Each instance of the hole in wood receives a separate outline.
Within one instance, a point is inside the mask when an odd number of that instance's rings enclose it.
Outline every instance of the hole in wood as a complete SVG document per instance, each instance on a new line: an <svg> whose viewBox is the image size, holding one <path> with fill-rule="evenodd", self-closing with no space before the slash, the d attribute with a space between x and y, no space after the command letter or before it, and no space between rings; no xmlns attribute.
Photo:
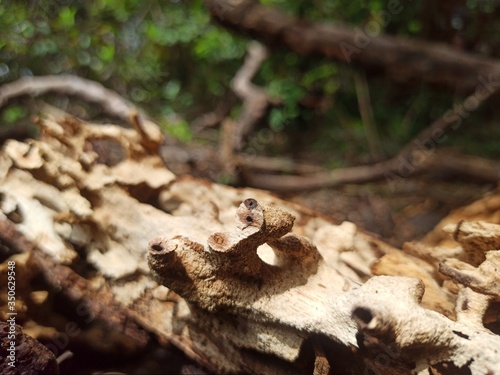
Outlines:
<svg viewBox="0 0 500 375"><path fill-rule="evenodd" d="M263 244L257 248L257 254L262 261L270 265L276 265L276 259L275 254L271 247L267 244Z"/></svg>
<svg viewBox="0 0 500 375"><path fill-rule="evenodd" d="M159 252L163 250L165 248L159 244L153 244L151 247L152 250Z"/></svg>

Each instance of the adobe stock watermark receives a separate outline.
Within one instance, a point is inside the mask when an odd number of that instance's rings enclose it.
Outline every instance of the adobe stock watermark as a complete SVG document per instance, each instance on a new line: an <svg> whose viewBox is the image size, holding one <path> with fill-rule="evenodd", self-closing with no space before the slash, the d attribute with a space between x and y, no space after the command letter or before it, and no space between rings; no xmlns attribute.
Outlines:
<svg viewBox="0 0 500 375"><path fill-rule="evenodd" d="M385 27L391 22L393 16L401 13L404 9L404 7L399 0L389 0L385 9L375 12L371 11L372 19L364 25L363 30L359 27L354 28L355 33L352 44L347 42L342 42L339 44L346 61L350 63L352 54L358 54L371 43L372 39L380 34ZM411 3L411 0L406 1Z"/></svg>
<svg viewBox="0 0 500 375"><path fill-rule="evenodd" d="M259 130L255 136L249 144L248 150L246 150L246 154L247 154L249 158L255 158L263 153L269 146L273 144L276 136L276 133L272 130L268 128L264 128Z"/></svg>
<svg viewBox="0 0 500 375"><path fill-rule="evenodd" d="M53 352L56 357L62 354L69 344L71 338L78 336L83 330L79 327L77 323L73 321L70 321L65 324L64 328L64 332L60 332L55 338L51 339L51 342L44 345ZM89 307L85 302L80 302L76 309L76 312L79 317L83 318L85 323L89 324L95 319L95 315Z"/></svg>
<svg viewBox="0 0 500 375"><path fill-rule="evenodd" d="M397 157L397 168L393 171L385 171L384 176L392 191L395 191L395 185L414 174L429 158L435 151L438 144L444 143L448 138L446 132L450 129L455 130L459 129L462 123L463 119L468 118L473 111L477 110L481 103L483 102L500 88L500 81L496 81L491 73L487 78L479 75L477 79L479 83L474 93L469 96L460 104L455 104L453 108L444 113L441 119L441 125L431 130L430 134L423 138L418 138L413 141L412 150L407 154L403 154Z"/></svg>
<svg viewBox="0 0 500 375"><path fill-rule="evenodd" d="M17 358L16 358L18 347L21 343L17 342L16 321L17 312L16 309L16 263L13 261L8 261L7 284L8 291L7 294L7 320L8 328L7 339L8 347L6 347L7 352L6 361L6 365L13 368L17 367ZM64 332L60 332L57 336L51 339L49 343L44 344L60 361L60 357L64 357L64 351L68 346L71 338L78 335L83 331L78 326L76 322L68 321L64 328ZM87 324L91 323L96 317L86 303L82 302L76 308L77 315ZM44 361L34 361L32 371L33 374L41 373L43 370Z"/></svg>
<svg viewBox="0 0 500 375"><path fill-rule="evenodd" d="M16 263L13 261L8 261L7 282L7 308L8 312L6 314L8 317L7 321L8 327L7 342L8 346L7 348L6 365L15 369L17 363L16 354L17 347L19 343L16 342L16 318L17 314L16 309Z"/></svg>

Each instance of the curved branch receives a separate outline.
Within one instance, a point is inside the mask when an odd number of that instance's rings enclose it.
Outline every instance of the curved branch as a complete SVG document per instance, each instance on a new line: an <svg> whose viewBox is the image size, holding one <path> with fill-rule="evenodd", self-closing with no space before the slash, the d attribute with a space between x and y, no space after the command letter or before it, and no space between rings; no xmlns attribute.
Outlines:
<svg viewBox="0 0 500 375"><path fill-rule="evenodd" d="M251 81L268 55L267 49L260 43L253 41L248 44L247 49L247 55L244 63L234 76L231 85L233 90L243 101L242 113L237 120L236 127L234 131L233 146L237 151L241 150L243 143L257 123L261 120L265 113L269 104L269 99L265 90L252 83Z"/></svg>
<svg viewBox="0 0 500 375"><path fill-rule="evenodd" d="M425 156L425 160L419 161L410 161L399 155L388 160L371 165L366 165L343 168L331 171L318 172L300 176L294 175L284 175L257 173L245 171L245 183L249 186L266 190L283 191L301 191L332 187L348 184L356 184L379 181L385 179L392 189L405 179L431 170L443 174L457 174L471 178L495 183L500 180L500 172L497 162L477 157L467 156L456 156L443 152L434 152L430 155Z"/></svg>
<svg viewBox="0 0 500 375"><path fill-rule="evenodd" d="M21 96L38 96L53 92L59 93L72 96L77 96L88 102L99 104L105 112L112 116L129 123L131 114L138 110L142 118L148 118L145 114L140 112L134 104L121 96L116 92L106 88L101 84L97 82L73 75L65 74L62 75L51 75L43 76L23 77L15 81L0 86L0 109L6 105L8 101Z"/></svg>

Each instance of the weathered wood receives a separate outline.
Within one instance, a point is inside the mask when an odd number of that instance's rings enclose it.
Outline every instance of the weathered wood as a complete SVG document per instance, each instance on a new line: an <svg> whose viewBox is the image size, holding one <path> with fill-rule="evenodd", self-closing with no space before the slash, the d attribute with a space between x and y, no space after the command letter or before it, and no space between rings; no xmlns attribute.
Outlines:
<svg viewBox="0 0 500 375"><path fill-rule="evenodd" d="M46 347L39 342L23 332L22 327L1 321L0 324L0 372L4 375L55 375L59 374L59 367L53 353ZM10 337L14 335L15 339Z"/></svg>
<svg viewBox="0 0 500 375"><path fill-rule="evenodd" d="M457 368L467 368L476 375L498 370L500 338L482 325L489 305L498 298L496 288L491 286L499 277L490 271L497 263L496 252L486 246L500 238L498 227L474 224L462 227L476 233L475 243L486 237L481 253L486 259L464 267L448 261L451 252L434 253L432 246L406 246L407 256L348 222L336 224L307 209L253 189L237 189L190 178L177 178L164 166L157 152L162 137L150 123L135 122L135 129L85 123L61 112L46 113L38 122L42 130L40 139L23 142L9 140L0 151L0 223L2 244L14 252L32 251L48 282L91 312L95 318L124 333L140 346L146 342L145 330L181 348L188 356L216 373L324 373L328 367L335 374L383 373L398 374L437 369L443 374L454 374ZM444 283L440 267L459 284ZM460 248L460 260L476 259Z"/></svg>

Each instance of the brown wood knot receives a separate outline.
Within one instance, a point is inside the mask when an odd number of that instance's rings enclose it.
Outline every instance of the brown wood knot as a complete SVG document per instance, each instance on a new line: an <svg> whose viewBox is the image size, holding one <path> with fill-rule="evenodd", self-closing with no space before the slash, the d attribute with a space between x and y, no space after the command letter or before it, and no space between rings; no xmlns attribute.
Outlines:
<svg viewBox="0 0 500 375"><path fill-rule="evenodd" d="M215 233L217 234L212 235L211 237L214 242L220 245L224 244L226 240L225 237L225 236Z"/></svg>
<svg viewBox="0 0 500 375"><path fill-rule="evenodd" d="M228 237L229 233L213 233L208 239L208 244L210 248L218 252L226 252L231 250L232 246L230 245L230 241Z"/></svg>

